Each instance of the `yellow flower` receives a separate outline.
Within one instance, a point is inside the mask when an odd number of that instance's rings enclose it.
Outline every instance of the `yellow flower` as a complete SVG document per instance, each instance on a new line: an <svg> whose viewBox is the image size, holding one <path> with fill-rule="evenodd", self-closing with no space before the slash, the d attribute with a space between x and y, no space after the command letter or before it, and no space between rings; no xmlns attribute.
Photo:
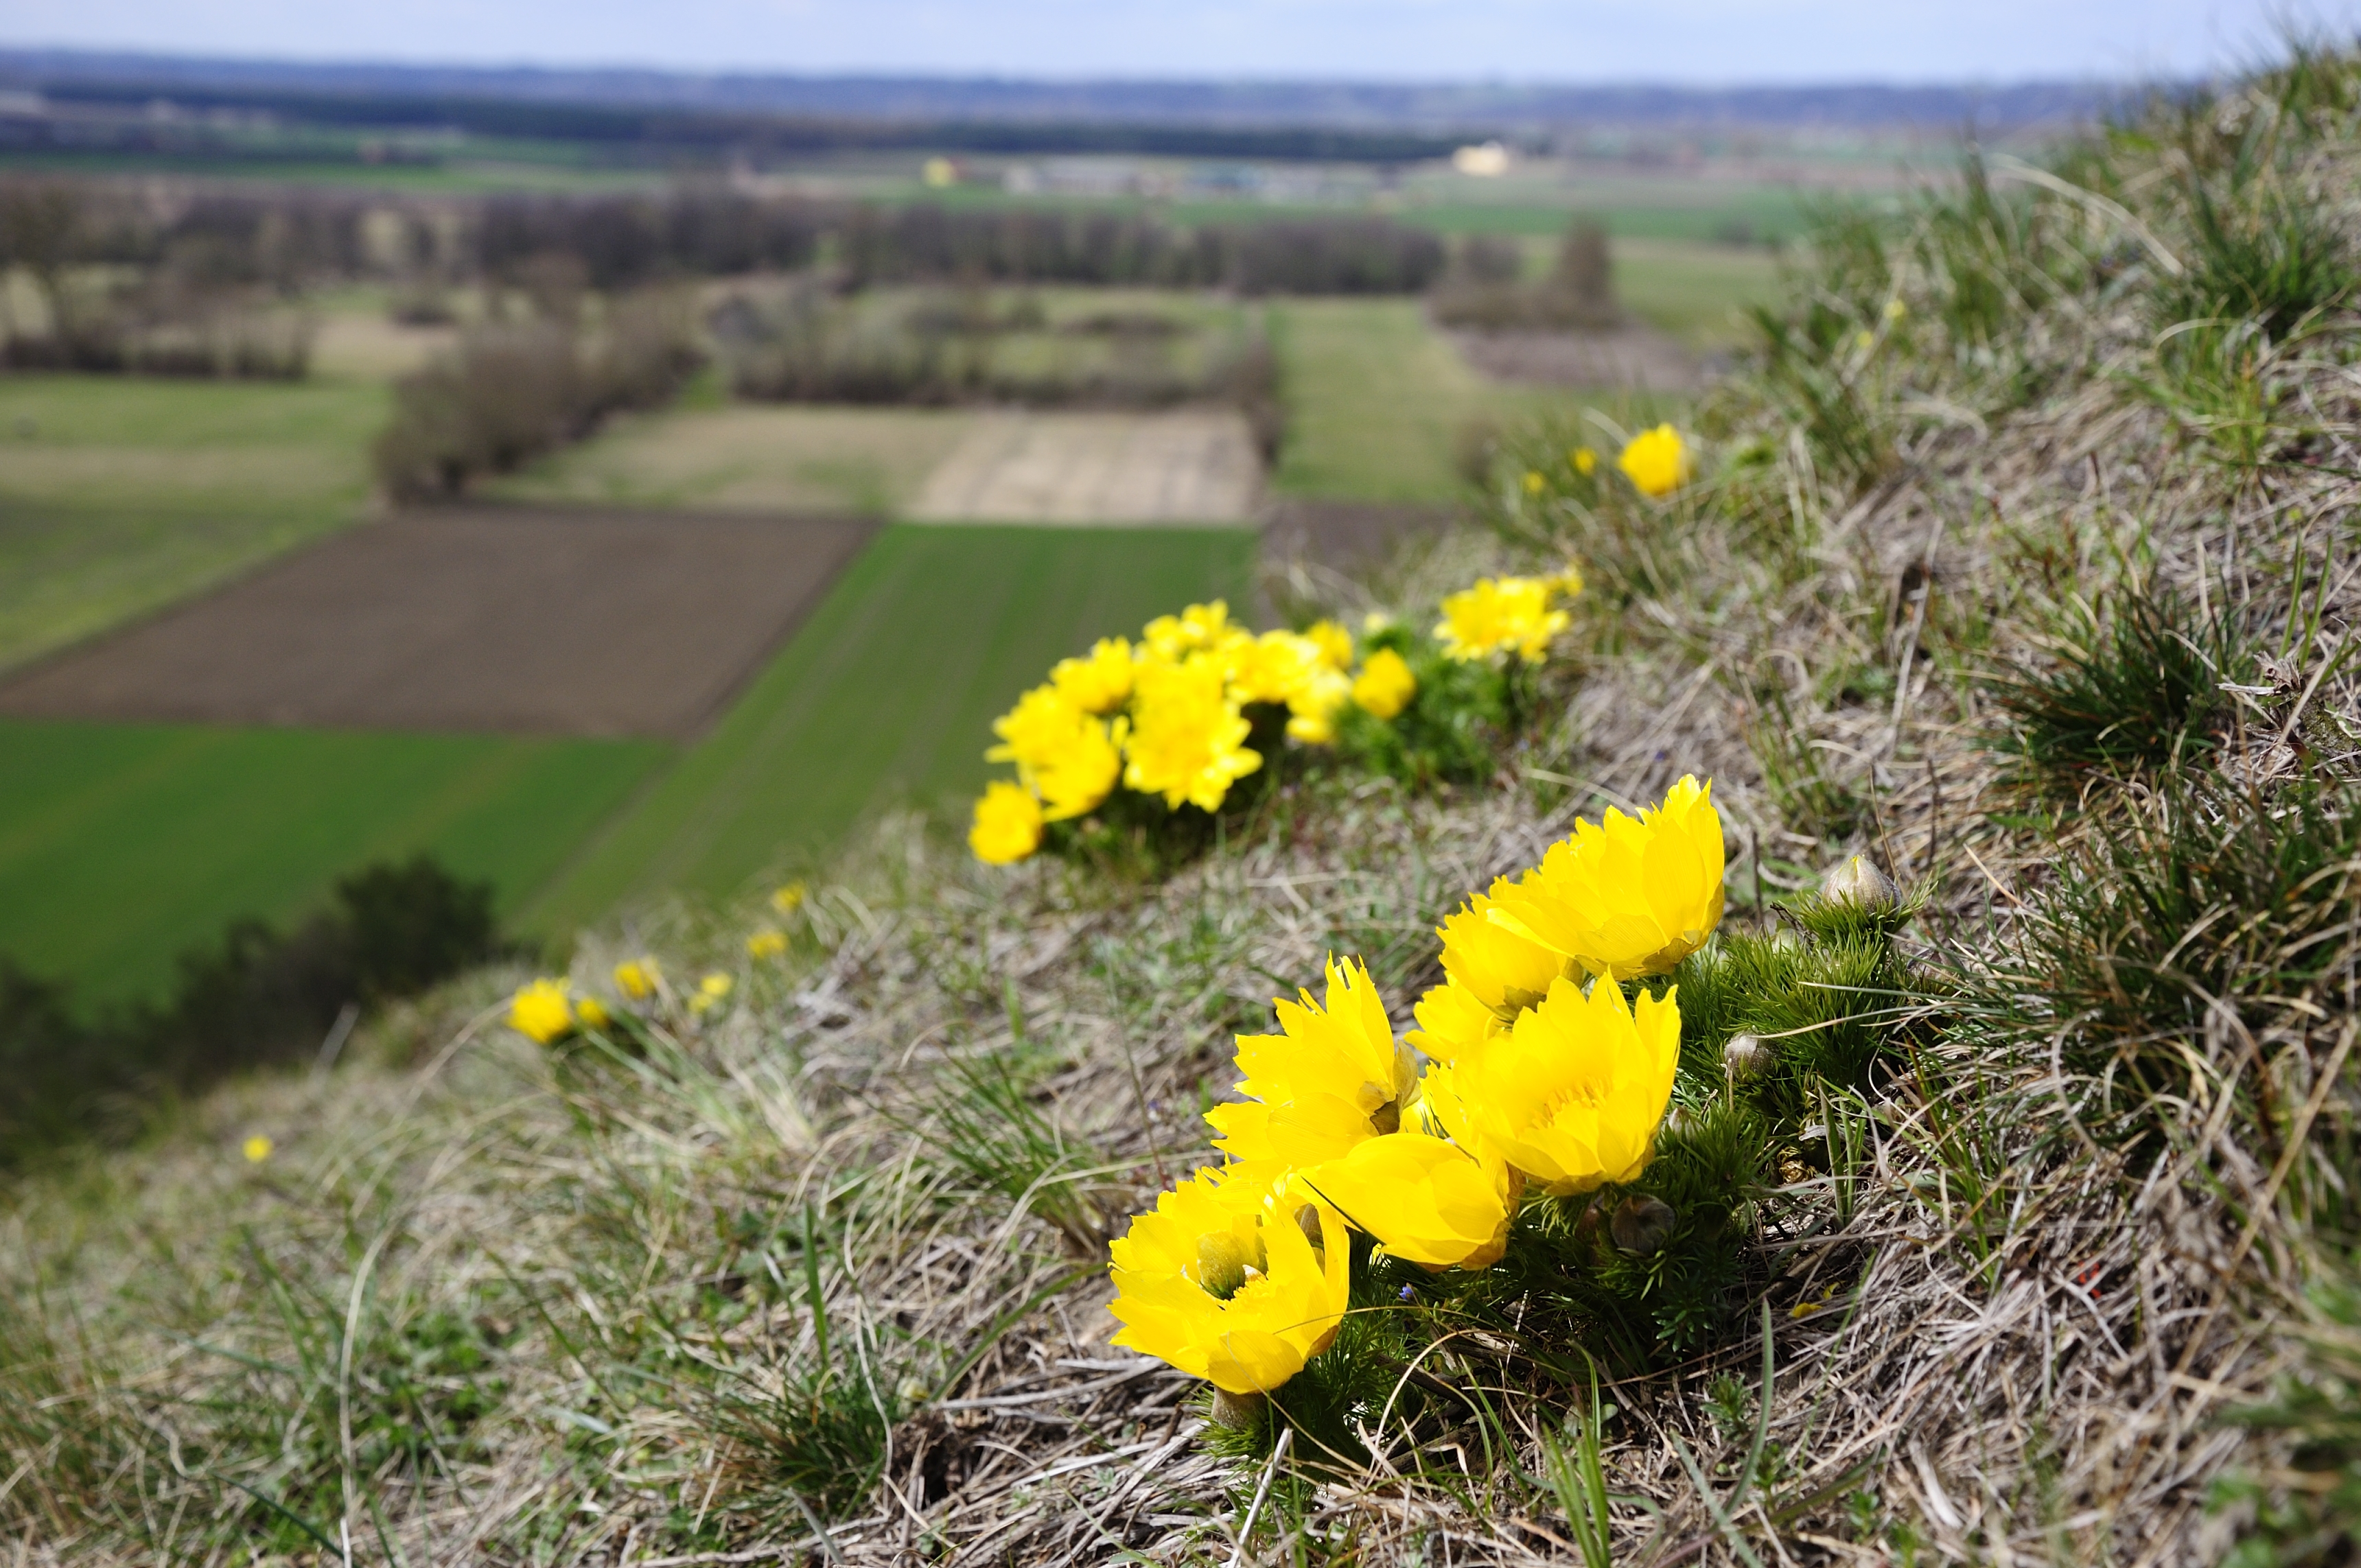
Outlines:
<svg viewBox="0 0 2361 1568"><path fill-rule="evenodd" d="M1312 624L1303 634L1318 647L1321 661L1331 669L1341 672L1349 670L1354 658L1355 645L1352 633L1335 620L1323 619Z"/></svg>
<svg viewBox="0 0 2361 1568"><path fill-rule="evenodd" d="M612 971L612 980L625 996L633 1000L645 1000L655 992L662 978L657 964L652 958L643 957L617 965Z"/></svg>
<svg viewBox="0 0 2361 1568"><path fill-rule="evenodd" d="M1062 658L1051 670L1051 684L1070 703L1088 714L1104 714L1120 707L1129 696L1133 679L1133 653L1128 640L1118 637L1098 640L1088 656Z"/></svg>
<svg viewBox="0 0 2361 1568"><path fill-rule="evenodd" d="M1218 809L1233 782L1260 767L1260 754L1242 745L1251 728L1225 692L1223 667L1217 660L1202 656L1178 663L1151 659L1138 667L1130 729L1126 741L1125 783L1134 790L1162 795L1168 807L1176 808L1185 801L1209 811Z"/></svg>
<svg viewBox="0 0 2361 1568"><path fill-rule="evenodd" d="M696 992L688 1000L689 1010L694 1014L701 1014L720 1004L732 990L734 982L730 974L715 971L703 976Z"/></svg>
<svg viewBox="0 0 2361 1568"><path fill-rule="evenodd" d="M1420 1027L1408 1034L1408 1040L1434 1061L1449 1063L1465 1055L1503 1027L1499 1015L1468 989L1453 981L1429 990L1413 1009Z"/></svg>
<svg viewBox="0 0 2361 1568"><path fill-rule="evenodd" d="M1522 480L1523 488L1528 495L1540 495L1545 487L1547 481L1540 471L1528 469L1523 475Z"/></svg>
<svg viewBox="0 0 2361 1568"><path fill-rule="evenodd" d="M1124 1325L1112 1343L1154 1355L1234 1395L1269 1392L1281 1387L1334 1340L1348 1304L1348 1249L1343 1222L1323 1205L1280 1199L1270 1187L1207 1169L1159 1197L1154 1211L1136 1217L1128 1234L1109 1246L1115 1296L1110 1310Z"/></svg>
<svg viewBox="0 0 2361 1568"><path fill-rule="evenodd" d="M969 841L975 856L987 864L1005 865L1027 858L1038 849L1044 818L1038 800L1022 785L1004 780L992 782L975 804Z"/></svg>
<svg viewBox="0 0 2361 1568"><path fill-rule="evenodd" d="M1490 894L1474 894L1436 930L1444 942L1441 962L1448 977L1504 1021L1537 1003L1566 969L1563 956L1496 923L1489 917L1496 900L1514 889L1506 878L1496 879Z"/></svg>
<svg viewBox="0 0 2361 1568"><path fill-rule="evenodd" d="M1274 630L1232 646L1227 661L1230 695L1238 703L1290 703L1320 665L1321 648L1305 636L1284 630Z"/></svg>
<svg viewBox="0 0 2361 1568"><path fill-rule="evenodd" d="M756 930L748 937L745 945L746 952L751 959L758 959L779 957L786 951L788 943L785 934L777 929L765 927Z"/></svg>
<svg viewBox="0 0 2361 1568"><path fill-rule="evenodd" d="M1710 802L1710 787L1685 775L1656 807L1644 809L1637 819L1610 807L1601 826L1577 819L1573 836L1551 847L1539 867L1508 888L1496 884L1489 918L1510 931L1583 965L1590 972L1620 980L1669 971L1708 939L1723 914L1724 844L1719 817Z"/></svg>
<svg viewBox="0 0 2361 1568"><path fill-rule="evenodd" d="M594 997L585 997L575 1004L577 1021L583 1027L603 1031L610 1025L612 1019L609 1011L600 1001Z"/></svg>
<svg viewBox="0 0 2361 1568"><path fill-rule="evenodd" d="M1408 1131L1364 1141L1343 1157L1301 1173L1297 1185L1332 1204L1351 1224L1373 1236L1385 1252L1432 1269L1456 1266L1473 1270L1488 1267L1504 1254L1514 1208L1511 1178L1504 1162L1487 1163L1441 1137Z"/></svg>
<svg viewBox="0 0 2361 1568"><path fill-rule="evenodd" d="M1396 1130L1418 1091L1417 1061L1406 1046L1396 1042L1381 999L1365 967L1356 959L1328 961L1324 1006L1304 989L1296 1002L1275 1000L1280 1034L1236 1036L1239 1091L1258 1104L1216 1106L1206 1117L1220 1135L1215 1145L1235 1159L1256 1166L1307 1167L1345 1153L1356 1142Z"/></svg>
<svg viewBox="0 0 2361 1568"><path fill-rule="evenodd" d="M1574 448L1568 454L1570 465L1578 475L1587 478L1595 474L1598 460L1597 452L1587 445Z"/></svg>
<svg viewBox="0 0 2361 1568"><path fill-rule="evenodd" d="M1861 329L1855 335L1856 346L1863 352L1874 347L1876 341L1875 334L1868 329Z"/></svg>
<svg viewBox="0 0 2361 1568"><path fill-rule="evenodd" d="M1905 302L1898 297L1888 300L1883 308L1883 313L1884 318L1889 323L1899 323L1908 315L1908 308Z"/></svg>
<svg viewBox="0 0 2361 1568"><path fill-rule="evenodd" d="M1384 610L1372 609L1365 613L1362 622L1363 635L1374 635L1386 630L1394 624L1394 618Z"/></svg>
<svg viewBox="0 0 2361 1568"><path fill-rule="evenodd" d="M1623 448L1617 465L1637 489L1649 498L1661 498L1677 488L1689 477L1690 460L1682 436L1669 424L1662 424L1631 438Z"/></svg>
<svg viewBox="0 0 2361 1568"><path fill-rule="evenodd" d="M1542 1003L1455 1064L1455 1086L1477 1135L1512 1166L1560 1196L1638 1178L1653 1155L1654 1135L1668 1106L1678 1057L1680 1024L1676 997L1669 991L1661 1002L1643 992L1634 1011L1613 981L1598 980L1587 998L1572 981L1560 979Z"/></svg>
<svg viewBox="0 0 2361 1568"><path fill-rule="evenodd" d="M798 879L774 891L769 901L774 911L783 916L794 914L806 902L808 893L807 882Z"/></svg>
<svg viewBox="0 0 2361 1568"><path fill-rule="evenodd" d="M1405 660L1393 650L1381 648L1371 654L1350 687L1354 703L1380 720L1390 720L1399 715L1417 693L1417 680Z"/></svg>
<svg viewBox="0 0 2361 1568"><path fill-rule="evenodd" d="M1218 599L1209 604L1190 605L1177 617L1170 615L1156 618L1144 629L1143 642L1148 652L1156 659L1175 663L1193 652L1223 651L1252 634L1229 622L1226 602Z"/></svg>
<svg viewBox="0 0 2361 1568"><path fill-rule="evenodd" d="M1577 597L1584 591L1585 584L1578 568L1570 561L1563 570L1548 580L1554 584L1556 592L1567 598Z"/></svg>
<svg viewBox="0 0 2361 1568"><path fill-rule="evenodd" d="M1550 600L1558 588L1557 578L1503 577L1480 579L1470 588L1445 598L1441 604L1444 618L1433 629L1447 656L1461 663L1480 659L1511 649L1526 663L1543 660L1549 641L1569 623L1565 610L1551 609Z"/></svg>
<svg viewBox="0 0 2361 1568"><path fill-rule="evenodd" d="M565 981L541 978L514 992L507 1017L510 1026L538 1044L548 1045L571 1032L576 1023Z"/></svg>
<svg viewBox="0 0 2361 1568"><path fill-rule="evenodd" d="M1338 712L1349 700L1354 682L1341 671L1323 663L1315 663L1296 693L1289 698L1290 715L1286 732L1290 739L1316 745L1332 744L1335 738L1334 719Z"/></svg>
<svg viewBox="0 0 2361 1568"><path fill-rule="evenodd" d="M1113 787L1121 767L1121 754L1107 725L1082 708L1058 685L1046 685L1026 692L1014 708L993 724L1003 743L987 751L985 760L1015 762L1021 782L1033 787L1048 806L1047 820L1061 820L1080 816L1095 807Z"/></svg>
<svg viewBox="0 0 2361 1568"><path fill-rule="evenodd" d="M258 1134L247 1136L243 1142L242 1150L244 1157L248 1163L258 1165L268 1160L275 1151L275 1143L270 1137Z"/></svg>

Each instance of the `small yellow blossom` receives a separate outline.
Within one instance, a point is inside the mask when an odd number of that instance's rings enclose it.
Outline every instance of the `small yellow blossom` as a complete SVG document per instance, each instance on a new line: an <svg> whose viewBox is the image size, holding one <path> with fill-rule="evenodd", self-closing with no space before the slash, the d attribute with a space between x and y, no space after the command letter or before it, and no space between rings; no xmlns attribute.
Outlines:
<svg viewBox="0 0 2361 1568"><path fill-rule="evenodd" d="M1251 727L1227 692L1220 662L1201 656L1176 663L1150 659L1138 668L1131 725L1126 740L1124 782L1133 790L1162 795L1169 808L1190 803L1208 811L1218 809L1234 782L1261 767L1261 754L1243 745Z"/></svg>
<svg viewBox="0 0 2361 1568"><path fill-rule="evenodd" d="M1456 1090L1480 1138L1511 1165L1557 1195L1636 1179L1653 1157L1654 1136L1669 1105L1679 1048L1680 1023L1676 997L1671 991L1660 1001L1643 992L1634 1009L1613 981L1599 980L1587 997L1571 981L1560 979L1539 1006L1520 1014L1514 1027L1496 1034L1453 1065Z"/></svg>
<svg viewBox="0 0 2361 1568"><path fill-rule="evenodd" d="M258 1134L249 1135L242 1142L242 1152L247 1163L258 1165L268 1160L275 1150L275 1142L267 1135Z"/></svg>
<svg viewBox="0 0 2361 1568"><path fill-rule="evenodd" d="M1126 638L1099 639L1088 656L1062 658L1051 670L1051 684L1068 701L1087 714L1103 715L1120 707L1131 693L1134 663L1131 646Z"/></svg>
<svg viewBox="0 0 2361 1568"><path fill-rule="evenodd" d="M968 842L978 859L988 864L1002 865L1022 861L1037 851L1042 837L1044 817L1038 800L1023 785L1004 780L992 782L976 803Z"/></svg>
<svg viewBox="0 0 2361 1568"><path fill-rule="evenodd" d="M1519 1011L1537 1004L1565 970L1565 957L1494 922L1489 916L1496 899L1513 891L1514 883L1497 878L1489 894L1475 894L1436 930L1443 942L1441 963L1447 975L1505 1022L1512 1019Z"/></svg>
<svg viewBox="0 0 2361 1568"><path fill-rule="evenodd" d="M1685 775L1658 805L1634 818L1610 807L1600 825L1577 819L1573 836L1551 847L1539 867L1512 885L1496 884L1488 917L1495 923L1599 975L1620 980L1669 971L1709 938L1723 913L1724 844L1719 817L1710 802L1710 785Z"/></svg>
<svg viewBox="0 0 2361 1568"><path fill-rule="evenodd" d="M654 994L661 981L661 974L654 959L643 956L617 965L611 972L614 982L626 997L637 1001L643 1001Z"/></svg>
<svg viewBox="0 0 2361 1568"><path fill-rule="evenodd" d="M774 891L769 901L774 911L783 916L792 915L804 905L808 895L807 883L799 878Z"/></svg>
<svg viewBox="0 0 2361 1568"><path fill-rule="evenodd" d="M608 1029L612 1022L611 1014L603 1003L596 997L584 997L575 1003L576 1017L582 1027L602 1031Z"/></svg>
<svg viewBox="0 0 2361 1568"><path fill-rule="evenodd" d="M1617 465L1641 493L1653 499L1670 494L1687 479L1691 462L1682 436L1669 424L1663 424L1631 438L1623 448Z"/></svg>
<svg viewBox="0 0 2361 1568"><path fill-rule="evenodd" d="M1280 1034L1236 1036L1239 1090L1255 1103L1217 1105L1206 1117L1219 1135L1215 1146L1235 1159L1259 1168L1305 1167L1342 1154L1361 1140L1396 1130L1418 1091L1418 1064L1407 1047L1397 1042L1374 982L1359 960L1330 959L1324 1005L1304 989L1296 1002L1275 1000Z"/></svg>
<svg viewBox="0 0 2361 1568"><path fill-rule="evenodd" d="M1876 341L1875 334L1868 329L1862 329L1856 333L1855 341L1856 346L1863 352L1874 347Z"/></svg>
<svg viewBox="0 0 2361 1568"><path fill-rule="evenodd" d="M1340 672L1348 671L1354 660L1355 641L1350 630L1334 620L1323 619L1313 623L1303 634L1316 645L1322 663L1331 669Z"/></svg>
<svg viewBox="0 0 2361 1568"><path fill-rule="evenodd" d="M1566 611L1552 609L1549 601L1559 590L1559 578L1503 577L1480 579L1471 587L1443 598L1443 619L1433 627L1447 657L1466 663L1511 650L1524 662L1536 663L1545 656L1548 642L1570 622Z"/></svg>
<svg viewBox="0 0 2361 1568"><path fill-rule="evenodd" d="M1579 475L1587 478L1595 475L1598 460L1597 452L1587 445L1574 448L1568 453L1571 467Z"/></svg>
<svg viewBox="0 0 2361 1568"><path fill-rule="evenodd" d="M1373 652L1349 687L1353 702L1379 720L1390 720L1397 717L1416 695L1417 682L1406 661L1394 650L1382 648Z"/></svg>
<svg viewBox="0 0 2361 1568"><path fill-rule="evenodd" d="M1433 1270L1455 1266L1472 1270L1488 1267L1504 1255L1513 1210L1511 1177L1504 1162L1486 1163L1452 1143L1420 1132L1406 1131L1364 1141L1341 1158L1302 1172L1297 1184L1333 1205L1350 1223L1374 1237L1385 1252Z"/></svg>
<svg viewBox="0 0 2361 1568"><path fill-rule="evenodd" d="M507 1018L510 1026L538 1044L548 1045L571 1032L576 1023L566 981L543 978L518 990L512 997Z"/></svg>
<svg viewBox="0 0 2361 1568"><path fill-rule="evenodd" d="M1362 621L1362 631L1364 635L1373 635L1384 631L1395 624L1394 618L1388 612L1378 609L1372 609L1365 613Z"/></svg>
<svg viewBox="0 0 2361 1568"><path fill-rule="evenodd" d="M689 1010L694 1014L701 1014L719 1005L732 991L734 982L730 974L715 971L702 977L696 991L689 999Z"/></svg>
<svg viewBox="0 0 2361 1568"><path fill-rule="evenodd" d="M1523 490L1529 495L1537 496L1545 488L1546 481L1543 475L1537 470L1525 470L1522 478Z"/></svg>
<svg viewBox="0 0 2361 1568"><path fill-rule="evenodd" d="M785 934L777 929L765 927L756 930L748 937L744 947L750 959L759 959L780 957L787 950L787 939Z"/></svg>
<svg viewBox="0 0 2361 1568"><path fill-rule="evenodd" d="M1897 297L1887 301L1883 311L1883 318L1890 323L1899 323L1908 315L1908 308L1904 301Z"/></svg>
<svg viewBox="0 0 2361 1568"><path fill-rule="evenodd" d="M1075 703L1055 684L1027 690L1010 712L994 720L993 728L1003 742L984 752L987 761L1016 762L1021 782L1034 788L1046 806L1046 820L1064 820L1085 814L1102 802L1121 772L1120 718L1115 731Z"/></svg>
<svg viewBox="0 0 2361 1568"><path fill-rule="evenodd" d="M1111 1343L1159 1358L1234 1395L1266 1393L1279 1388L1334 1341L1349 1301L1348 1251L1342 1220L1323 1205L1281 1198L1271 1185L1243 1180L1234 1173L1202 1170L1166 1194L1108 1249L1116 1297L1110 1310L1124 1326Z"/></svg>

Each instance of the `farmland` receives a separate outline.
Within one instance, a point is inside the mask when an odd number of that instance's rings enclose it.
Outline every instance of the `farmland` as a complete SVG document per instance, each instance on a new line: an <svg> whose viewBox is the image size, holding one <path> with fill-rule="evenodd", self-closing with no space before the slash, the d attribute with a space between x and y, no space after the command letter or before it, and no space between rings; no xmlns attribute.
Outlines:
<svg viewBox="0 0 2361 1568"><path fill-rule="evenodd" d="M757 872L821 853L834 837L868 812L897 800L926 807L974 792L985 775L990 719L1059 658L1190 601L1223 596L1240 605L1250 589L1254 535L1241 529L1087 530L898 524L883 533L720 724L598 836L554 887L529 905L524 917L540 931L566 932L624 903L675 891L722 899L741 891Z"/></svg>
<svg viewBox="0 0 2361 1568"><path fill-rule="evenodd" d="M71 977L90 1000L122 1001L148 994L170 976L180 949L215 939L226 920L249 915L284 923L309 910L333 879L373 860L430 851L460 875L491 881L506 911L538 885L671 750L659 742L0 720L0 949L38 973Z"/></svg>

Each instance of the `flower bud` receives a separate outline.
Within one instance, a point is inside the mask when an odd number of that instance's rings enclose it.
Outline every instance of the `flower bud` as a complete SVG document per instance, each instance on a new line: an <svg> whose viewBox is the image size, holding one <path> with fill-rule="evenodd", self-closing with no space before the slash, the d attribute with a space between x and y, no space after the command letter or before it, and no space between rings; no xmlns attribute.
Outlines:
<svg viewBox="0 0 2361 1568"><path fill-rule="evenodd" d="M1676 1217L1671 1206L1659 1199L1644 1194L1631 1194L1617 1206L1609 1222L1610 1234L1618 1249L1639 1255L1652 1255L1661 1250L1669 1238Z"/></svg>
<svg viewBox="0 0 2361 1568"><path fill-rule="evenodd" d="M1865 856L1856 855L1847 859L1828 873L1822 885L1822 895L1831 903L1850 903L1869 913L1882 913L1892 909L1901 903L1901 891L1897 884Z"/></svg>
<svg viewBox="0 0 2361 1568"><path fill-rule="evenodd" d="M1218 1424L1235 1431L1245 1431L1250 1429L1267 1403L1267 1396L1261 1392L1234 1393L1216 1386L1213 1401L1212 1419Z"/></svg>
<svg viewBox="0 0 2361 1568"><path fill-rule="evenodd" d="M1723 1057L1726 1072L1734 1082L1747 1082L1761 1077L1772 1063L1771 1048L1752 1033L1741 1033L1732 1036L1725 1045Z"/></svg>

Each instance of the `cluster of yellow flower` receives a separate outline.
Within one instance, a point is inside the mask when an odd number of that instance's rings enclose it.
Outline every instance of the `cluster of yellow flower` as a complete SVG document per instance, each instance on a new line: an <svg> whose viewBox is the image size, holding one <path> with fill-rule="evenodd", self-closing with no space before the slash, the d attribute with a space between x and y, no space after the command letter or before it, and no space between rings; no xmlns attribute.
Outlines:
<svg viewBox="0 0 2361 1568"><path fill-rule="evenodd" d="M1281 1034L1238 1037L1241 1100L1207 1114L1226 1163L1203 1169L1160 1198L1111 1248L1119 1343L1161 1358L1236 1397L1269 1392L1332 1343L1347 1307L1349 1231L1364 1232L1385 1253L1432 1270L1488 1267L1502 1257L1525 1191L1567 1196L1636 1179L1647 1166L1672 1095L1682 1025L1675 990L1627 1000L1622 981L1669 972L1707 940L1721 917L1724 848L1708 786L1685 777L1655 808L1585 822L1523 876L1472 896L1439 927L1446 980L1416 1004L1417 1029L1397 1042L1375 984L1360 962L1329 960L1325 998L1277 1003Z"/></svg>
<svg viewBox="0 0 2361 1568"><path fill-rule="evenodd" d="M544 977L526 984L512 995L507 1014L508 1025L538 1044L550 1045L585 1030L608 1032L632 1014L620 1003L611 1006L595 995L574 996L570 980ZM615 989L625 1002L638 1003L670 1000L662 973L654 959L644 957L617 964L610 973ZM685 997L685 1006L690 1016L700 1016L723 1004L736 986L731 975L719 970L706 973Z"/></svg>
<svg viewBox="0 0 2361 1568"><path fill-rule="evenodd" d="M1038 850L1045 823L1079 818L1100 806L1118 785L1161 798L1169 809L1189 803L1209 811L1220 807L1233 784L1262 766L1263 755L1245 744L1253 726L1243 710L1255 703L1285 707L1288 736L1314 744L1333 740L1335 712L1352 695L1353 639L1342 626L1324 621L1302 634L1275 630L1258 635L1230 620L1226 604L1219 600L1151 620L1137 644L1122 638L1101 639L1088 655L1060 661L1047 684L1028 691L993 726L1001 741L985 758L1016 764L1017 781L994 781L976 806L970 843L980 859L997 865L1024 859Z"/></svg>
<svg viewBox="0 0 2361 1568"><path fill-rule="evenodd" d="M969 843L980 860L997 865L1027 859L1039 848L1047 824L1080 818L1099 807L1120 786L1177 809L1185 804L1217 811L1237 781L1261 768L1266 758L1246 743L1255 728L1248 708L1284 709L1286 738L1312 745L1331 745L1346 705L1391 722L1416 698L1420 684L1409 662L1393 646L1376 646L1356 671L1354 635L1334 620L1322 620L1304 631L1253 631L1230 620L1226 604L1217 601L1151 620L1139 641L1104 638L1084 656L1065 659L993 725L1000 740L985 760L1014 763L1018 777L992 783L974 806ZM1581 592L1580 576L1570 568L1553 576L1486 578L1444 600L1433 633L1449 659L1472 663L1505 654L1537 663L1570 618L1554 601ZM1373 615L1365 630L1381 633L1389 623Z"/></svg>

